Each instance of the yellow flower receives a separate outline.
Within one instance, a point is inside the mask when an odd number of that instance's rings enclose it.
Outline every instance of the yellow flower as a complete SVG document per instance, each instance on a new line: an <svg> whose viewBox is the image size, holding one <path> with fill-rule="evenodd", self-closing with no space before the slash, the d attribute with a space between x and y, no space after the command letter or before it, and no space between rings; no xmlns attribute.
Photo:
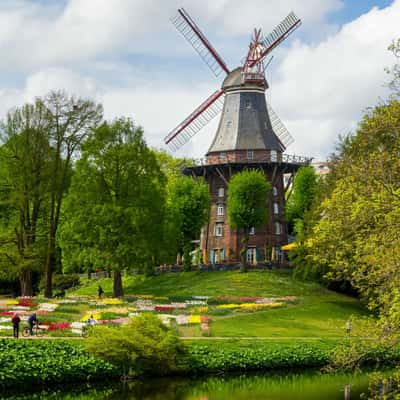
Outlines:
<svg viewBox="0 0 400 400"><path fill-rule="evenodd" d="M199 324L201 321L200 315L190 315L189 318L189 324Z"/></svg>
<svg viewBox="0 0 400 400"><path fill-rule="evenodd" d="M217 308L222 309L231 309L241 307L239 306L241 305L237 304L231 303L233 304L226 304L218 305Z"/></svg>
<svg viewBox="0 0 400 400"><path fill-rule="evenodd" d="M121 299L115 298L106 298L99 301L99 303L106 305L114 305L123 304L123 301Z"/></svg>
<svg viewBox="0 0 400 400"><path fill-rule="evenodd" d="M88 313L86 314L82 317L80 321L83 322L87 321L91 316L96 320L100 320L101 318L101 313Z"/></svg>
<svg viewBox="0 0 400 400"><path fill-rule="evenodd" d="M6 303L6 305L18 305L19 303L20 302L16 299L10 299L12 300L7 300Z"/></svg>

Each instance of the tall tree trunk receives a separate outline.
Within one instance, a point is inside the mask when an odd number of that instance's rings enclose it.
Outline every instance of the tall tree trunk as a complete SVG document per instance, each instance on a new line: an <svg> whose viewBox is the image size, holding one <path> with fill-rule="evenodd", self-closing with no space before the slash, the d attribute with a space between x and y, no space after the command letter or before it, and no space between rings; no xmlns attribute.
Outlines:
<svg viewBox="0 0 400 400"><path fill-rule="evenodd" d="M32 273L30 270L26 270L21 273L19 280L20 280L21 292L21 296L27 296L31 297L33 295L32 284Z"/></svg>
<svg viewBox="0 0 400 400"><path fill-rule="evenodd" d="M52 298L52 276L55 265L55 235L52 233L53 229L51 226L48 241L46 260L45 269L45 289L44 294L46 298Z"/></svg>
<svg viewBox="0 0 400 400"><path fill-rule="evenodd" d="M114 271L113 274L113 297L118 298L122 297L123 296L122 277L121 272L119 271Z"/></svg>
<svg viewBox="0 0 400 400"><path fill-rule="evenodd" d="M241 263L240 267L240 271L243 272L247 272L247 252L249 237L249 230L247 229L245 229L244 238L243 236L242 243L242 248L240 252Z"/></svg>

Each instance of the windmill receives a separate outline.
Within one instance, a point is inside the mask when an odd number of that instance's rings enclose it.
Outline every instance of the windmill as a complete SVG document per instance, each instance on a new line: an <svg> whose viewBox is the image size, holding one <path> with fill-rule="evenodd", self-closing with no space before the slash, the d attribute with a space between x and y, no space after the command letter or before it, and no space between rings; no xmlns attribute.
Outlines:
<svg viewBox="0 0 400 400"><path fill-rule="evenodd" d="M271 33L263 37L261 35L261 30L255 30L250 44L248 53L242 66L230 71L226 64L187 12L182 7L172 21L176 28L193 47L216 77L224 75L225 79L221 89L217 90L212 94L194 111L165 137L164 141L173 152L185 144L223 110L224 98L231 91L232 87L244 89L248 86L255 86L261 88L264 92L268 87L265 78L264 58L301 25L301 20L292 12L276 26ZM293 142L293 139L277 115L268 103L267 107L273 132L284 149Z"/></svg>
<svg viewBox="0 0 400 400"><path fill-rule="evenodd" d="M182 7L172 21L176 28L193 47L216 77L224 76L221 88L212 93L205 101L164 138L164 142L172 151L176 151L184 145L215 117L222 112L218 127L211 145L206 154L206 162L199 165L186 168L183 173L194 176L202 176L209 184L212 200L209 223L203 228L200 240L200 247L207 260L213 264L238 261L244 232L230 228L226 215L226 195L230 178L236 173L247 168L255 168L263 171L267 180L272 184L272 191L267 205L270 217L265 226L252 229L247 252L247 261L251 264L270 261L274 262L282 260L281 247L288 239L287 227L283 215L285 196L294 174L301 166L309 163L311 159L283 154L287 146L293 142L293 138L265 98L265 91L269 88L265 76L265 70L270 61L264 66L264 61L271 52L301 25L301 21L292 11L267 35L262 35L261 30L255 28L244 62L238 67L231 71L221 57L186 11ZM290 176L286 183L284 177Z"/></svg>

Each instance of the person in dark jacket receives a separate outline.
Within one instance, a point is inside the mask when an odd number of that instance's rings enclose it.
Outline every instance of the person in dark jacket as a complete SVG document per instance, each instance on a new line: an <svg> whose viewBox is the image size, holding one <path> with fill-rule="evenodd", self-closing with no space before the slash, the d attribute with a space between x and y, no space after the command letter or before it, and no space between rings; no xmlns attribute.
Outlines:
<svg viewBox="0 0 400 400"><path fill-rule="evenodd" d="M104 292L102 287L101 286L100 284L98 287L98 295L99 299L101 299L103 295Z"/></svg>
<svg viewBox="0 0 400 400"><path fill-rule="evenodd" d="M35 323L38 324L38 320L36 314L37 313L33 313L28 319L29 329L31 337L33 334L33 327Z"/></svg>
<svg viewBox="0 0 400 400"><path fill-rule="evenodd" d="M21 321L21 320L17 313L16 312L13 316L11 321L13 325L13 336L18 339L19 335L19 325Z"/></svg>

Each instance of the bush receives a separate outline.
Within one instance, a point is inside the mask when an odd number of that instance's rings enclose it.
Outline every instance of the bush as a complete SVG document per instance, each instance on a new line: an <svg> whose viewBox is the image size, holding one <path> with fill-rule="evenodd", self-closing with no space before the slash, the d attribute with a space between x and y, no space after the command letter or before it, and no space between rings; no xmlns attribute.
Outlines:
<svg viewBox="0 0 400 400"><path fill-rule="evenodd" d="M133 319L128 325L124 325L118 328L113 328L105 326L100 326L95 328L85 344L89 352L110 362L116 366L126 375L138 376L139 375L155 375L160 376L183 371L185 367L185 348L177 335L174 331L163 324L158 317L150 314L144 314Z"/></svg>
<svg viewBox="0 0 400 400"><path fill-rule="evenodd" d="M73 287L79 286L80 284L80 279L79 274L55 274L53 277L53 289L56 291L64 291Z"/></svg>
<svg viewBox="0 0 400 400"><path fill-rule="evenodd" d="M81 346L60 340L21 340L15 341L3 339L0 342L0 389L9 388L23 385L26 387L33 387L39 384L45 385L50 384L73 382L82 382L109 378L113 376L117 376L117 369L110 364L100 359L96 359L85 352Z"/></svg>
<svg viewBox="0 0 400 400"><path fill-rule="evenodd" d="M324 344L314 344L304 343L302 344L287 345L281 344L257 344L247 348L203 345L192 345L188 348L190 360L190 370L194 373L259 370L278 369L315 368L324 366L328 363L332 347Z"/></svg>

